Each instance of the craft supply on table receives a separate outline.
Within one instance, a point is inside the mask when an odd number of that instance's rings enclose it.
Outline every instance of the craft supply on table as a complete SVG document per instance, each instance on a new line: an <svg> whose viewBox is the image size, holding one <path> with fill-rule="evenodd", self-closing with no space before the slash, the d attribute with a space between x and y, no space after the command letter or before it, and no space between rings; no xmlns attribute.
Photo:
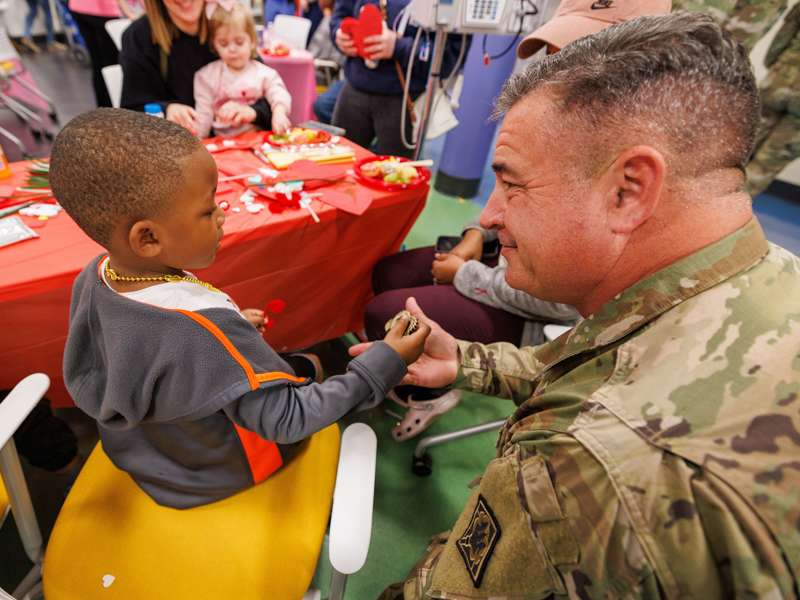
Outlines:
<svg viewBox="0 0 800 600"><path fill-rule="evenodd" d="M0 164L0 179L9 178L11 175L11 171L6 157L1 146L0 148L0 158L2 162Z"/></svg>
<svg viewBox="0 0 800 600"><path fill-rule="evenodd" d="M23 216L40 217L51 218L57 216L62 209L62 207L51 203L32 203L31 205L24 208L19 211L19 214Z"/></svg>
<svg viewBox="0 0 800 600"><path fill-rule="evenodd" d="M4 210L0 210L0 219L11 215L33 204L33 201L28 201L13 207Z"/></svg>
<svg viewBox="0 0 800 600"><path fill-rule="evenodd" d="M25 240L39 237L36 233L23 223L19 216L10 216L0 220L0 247L2 247Z"/></svg>

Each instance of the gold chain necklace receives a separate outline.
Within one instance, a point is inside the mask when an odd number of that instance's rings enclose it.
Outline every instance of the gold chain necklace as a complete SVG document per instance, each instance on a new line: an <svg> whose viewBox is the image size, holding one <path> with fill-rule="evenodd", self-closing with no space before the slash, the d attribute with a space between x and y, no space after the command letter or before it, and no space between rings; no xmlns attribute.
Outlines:
<svg viewBox="0 0 800 600"><path fill-rule="evenodd" d="M172 282L185 281L201 285L211 291L221 293L221 291L210 284L194 278L175 275L167 275L159 277L125 277L118 275L116 271L110 267L110 261L106 261L105 266L105 273L108 278L114 281L131 282L144 282L155 281Z"/></svg>

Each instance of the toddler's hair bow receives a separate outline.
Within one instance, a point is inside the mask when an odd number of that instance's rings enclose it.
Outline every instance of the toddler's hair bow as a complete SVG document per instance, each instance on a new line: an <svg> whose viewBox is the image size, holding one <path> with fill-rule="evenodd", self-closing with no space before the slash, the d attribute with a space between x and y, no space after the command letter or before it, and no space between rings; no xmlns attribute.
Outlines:
<svg viewBox="0 0 800 600"><path fill-rule="evenodd" d="M237 0L206 0L205 7L206 17L210 20L218 5L220 6L227 12L231 12Z"/></svg>

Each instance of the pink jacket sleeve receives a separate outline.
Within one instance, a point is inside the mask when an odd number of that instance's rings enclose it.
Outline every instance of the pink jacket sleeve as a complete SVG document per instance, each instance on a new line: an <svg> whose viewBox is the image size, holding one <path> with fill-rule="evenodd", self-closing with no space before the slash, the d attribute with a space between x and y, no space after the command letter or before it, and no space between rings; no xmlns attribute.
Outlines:
<svg viewBox="0 0 800 600"><path fill-rule="evenodd" d="M259 70L259 74L262 80L262 88L264 96L267 100L273 110L279 104L285 105L287 111L287 115L291 113L292 103L291 97L282 79L276 70L261 63L257 63Z"/></svg>
<svg viewBox="0 0 800 600"><path fill-rule="evenodd" d="M195 109L200 117L200 121L197 126L198 132L198 138L203 139L209 137L212 124L214 117L214 98L219 87L221 79L221 60L217 60L205 66L196 72L194 76L194 91Z"/></svg>

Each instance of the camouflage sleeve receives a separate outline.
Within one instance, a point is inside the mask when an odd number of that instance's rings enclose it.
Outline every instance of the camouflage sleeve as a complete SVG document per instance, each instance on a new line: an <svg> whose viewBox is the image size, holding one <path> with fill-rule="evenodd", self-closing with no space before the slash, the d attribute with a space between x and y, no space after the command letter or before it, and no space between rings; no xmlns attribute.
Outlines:
<svg viewBox="0 0 800 600"><path fill-rule="evenodd" d="M498 397L511 399L518 405L530 398L534 390L532 382L536 374L544 365L534 358L534 348L530 347L517 348L511 344L502 342L489 345L459 340L460 362L459 371L452 387Z"/></svg>
<svg viewBox="0 0 800 600"><path fill-rule="evenodd" d="M786 9L787 0L739 0L723 23L725 28L750 51L759 39L771 28Z"/></svg>
<svg viewBox="0 0 800 600"><path fill-rule="evenodd" d="M800 29L800 4L795 4L785 18L784 22L770 46L765 58L765 65L770 68L778 59L783 52L788 46Z"/></svg>

